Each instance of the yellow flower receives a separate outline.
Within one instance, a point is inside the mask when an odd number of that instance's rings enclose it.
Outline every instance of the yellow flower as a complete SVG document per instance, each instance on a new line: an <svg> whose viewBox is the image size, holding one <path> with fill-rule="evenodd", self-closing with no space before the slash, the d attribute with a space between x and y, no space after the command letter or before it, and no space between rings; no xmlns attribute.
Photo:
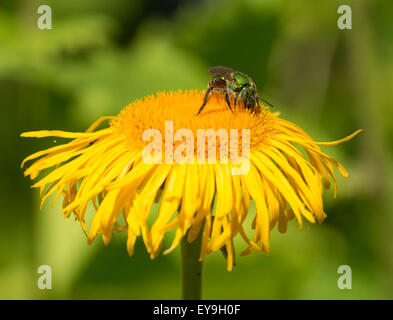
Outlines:
<svg viewBox="0 0 393 320"><path fill-rule="evenodd" d="M302 129L270 112L267 108L258 113L239 107L235 113L230 112L222 95L212 95L206 108L199 116L194 116L202 103L204 92L191 91L159 93L128 105L118 116L101 118L85 132L41 131L23 133L22 137L58 137L74 139L68 143L56 146L29 156L22 162L38 158L24 173L35 179L41 170L54 167L53 171L32 186L40 188L43 203L50 195L55 194L54 201L63 194L63 213L68 218L73 212L87 236L90 244L100 233L106 245L110 240L113 230L128 231L127 247L129 254L133 255L135 240L141 235L151 258L156 257L161 249L165 232L176 229L172 244L164 253L170 253L185 235L191 243L202 231L202 242L200 260L213 251L224 248L227 252L227 266L230 271L234 260L233 238L239 234L249 246L242 255L255 251L269 253L269 241L270 231L277 224L280 232L286 232L287 222L295 217L301 228L303 218L312 223L323 221L326 216L323 210L322 195L323 187L328 188L332 177L336 195L336 183L333 164L345 178L348 174L338 162L321 151L319 145L334 145L348 140L355 136L360 130L345 138L334 142L316 143ZM198 129L225 129L229 134L230 129L249 129L250 135L249 170L245 175L234 175L231 169L240 165L232 162L202 163L146 163L141 156L148 141L143 141L142 136L147 129L155 128L165 137L165 121L172 121L174 133L178 129L189 129L196 138ZM256 202L256 211L252 225L253 237L247 235L243 224L248 213L250 199ZM85 213L89 203L97 210L88 231L85 223ZM152 223L148 220L154 200L160 202L157 216ZM162 149L176 149L182 142L175 139ZM109 128L95 131L101 121L111 120ZM216 142L216 151L221 150L222 143ZM198 150L194 148L192 157L196 160ZM238 141L237 147L241 150L245 146ZM307 157L300 151L299 146L304 150Z"/></svg>

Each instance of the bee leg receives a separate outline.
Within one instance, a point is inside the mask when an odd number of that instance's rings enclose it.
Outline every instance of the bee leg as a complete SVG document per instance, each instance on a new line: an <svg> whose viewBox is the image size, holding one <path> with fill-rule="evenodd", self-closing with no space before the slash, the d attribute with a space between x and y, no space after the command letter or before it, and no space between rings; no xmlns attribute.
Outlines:
<svg viewBox="0 0 393 320"><path fill-rule="evenodd" d="M274 107L274 105L273 105L267 101L261 98L257 98L259 99L269 106L272 107Z"/></svg>
<svg viewBox="0 0 393 320"><path fill-rule="evenodd" d="M236 109L236 105L239 95L239 94L235 94L234 102L234 106Z"/></svg>
<svg viewBox="0 0 393 320"><path fill-rule="evenodd" d="M213 89L213 87L209 87L206 92L204 98L203 103L197 113L196 116L200 114L200 113L204 108L207 103L210 96L211 92Z"/></svg>
<svg viewBox="0 0 393 320"><path fill-rule="evenodd" d="M227 104L232 112L233 113L234 112L230 103L228 92L226 92L225 95L225 100Z"/></svg>

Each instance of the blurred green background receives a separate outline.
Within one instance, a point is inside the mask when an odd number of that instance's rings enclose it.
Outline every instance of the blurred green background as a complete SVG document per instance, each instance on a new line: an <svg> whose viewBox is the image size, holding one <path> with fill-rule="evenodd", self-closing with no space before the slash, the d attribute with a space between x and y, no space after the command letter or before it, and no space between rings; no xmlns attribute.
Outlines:
<svg viewBox="0 0 393 320"><path fill-rule="evenodd" d="M305 1L221 0L217 1L177 0L145 0L23 1L2 0L0 8L0 135L2 143L0 165L0 299L180 299L180 248L170 255L150 260L141 241L137 242L135 255L129 259L126 251L125 234L118 234L107 247L98 239L90 248L78 222L63 219L59 202L51 209L49 200L40 212L38 191L30 189L31 181L24 177L20 165L23 157L53 144L52 139L23 139L18 136L24 131L47 129L83 131L99 116L117 114L123 107L137 98L163 90L205 88L209 79L207 68L213 65L226 65L249 74L255 81L263 97L274 104L282 117L300 125L318 141L339 139L362 127L365 131L351 141L336 147L323 147L325 151L340 161L349 171L350 179L338 178L339 196L334 200L331 189L324 194L327 217L324 224L300 229L292 221L287 234L281 234L275 229L272 233L270 256L256 253L237 259L233 272L227 272L224 258L219 251L207 257L204 266L203 299L393 299L393 234L392 159L393 2L388 0L360 1ZM341 30L337 27L338 7L341 3L352 6L352 30ZM53 30L39 30L37 7L42 4L51 5ZM37 268L41 265L51 265L53 290L39 290ZM352 269L352 290L340 290L337 286L339 265L349 265ZM236 239L237 255L245 245Z"/></svg>

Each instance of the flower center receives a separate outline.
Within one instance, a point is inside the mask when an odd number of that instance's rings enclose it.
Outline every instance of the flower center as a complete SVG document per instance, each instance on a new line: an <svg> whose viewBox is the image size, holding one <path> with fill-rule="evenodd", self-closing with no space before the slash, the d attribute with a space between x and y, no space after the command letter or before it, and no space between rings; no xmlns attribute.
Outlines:
<svg viewBox="0 0 393 320"><path fill-rule="evenodd" d="M250 148L266 142L273 130L275 116L263 107L259 112L244 108L242 103L238 101L235 112L230 110L225 100L225 95L218 93L213 93L210 97L206 106L197 117L196 114L202 104L205 92L193 90L183 92L180 90L166 93L161 92L154 96L150 96L132 103L125 107L121 112L112 122L112 127L123 135L128 145L131 150L141 150L150 142L143 139L146 130L153 129L160 133L163 141L169 138L174 148L183 143L184 133L192 134L194 141L194 151L196 156L198 141L198 133L203 135L203 131L217 135L215 146L218 152L222 144L232 140L235 136L238 149L241 153L243 129L249 129Z"/></svg>

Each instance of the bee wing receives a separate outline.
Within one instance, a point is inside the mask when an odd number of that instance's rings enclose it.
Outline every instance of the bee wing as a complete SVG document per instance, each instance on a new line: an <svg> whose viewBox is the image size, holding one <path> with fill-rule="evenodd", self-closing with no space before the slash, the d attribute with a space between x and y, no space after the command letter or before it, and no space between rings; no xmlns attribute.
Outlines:
<svg viewBox="0 0 393 320"><path fill-rule="evenodd" d="M213 66L208 69L208 72L213 75L221 76L228 80L232 79L231 78L231 74L234 72L236 72L237 71L233 69L228 67L222 66Z"/></svg>

